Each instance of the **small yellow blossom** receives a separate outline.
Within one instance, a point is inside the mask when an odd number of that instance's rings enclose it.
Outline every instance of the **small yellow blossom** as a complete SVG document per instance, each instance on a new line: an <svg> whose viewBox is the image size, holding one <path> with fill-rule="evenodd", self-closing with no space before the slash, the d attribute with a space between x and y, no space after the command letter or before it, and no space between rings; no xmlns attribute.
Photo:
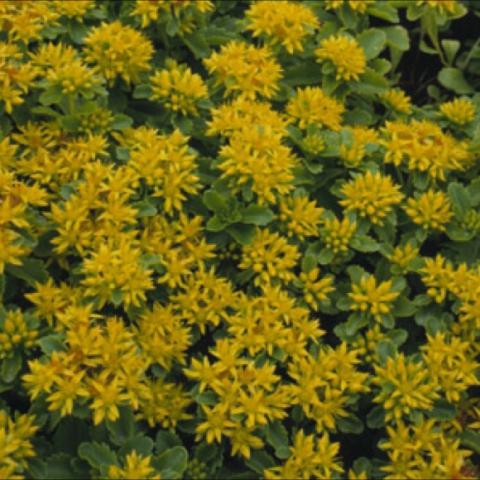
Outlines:
<svg viewBox="0 0 480 480"><path fill-rule="evenodd" d="M357 310L370 313L377 321L381 321L381 316L391 313L392 303L400 294L393 290L393 285L391 280L381 282L377 285L376 278L372 275L361 277L359 283L352 284L352 290L348 295L352 302L351 306L351 310Z"/></svg>
<svg viewBox="0 0 480 480"><path fill-rule="evenodd" d="M411 198L407 200L406 212L413 222L427 229L442 231L446 230L446 226L453 216L452 206L450 200L444 192L440 191L429 190L417 198Z"/></svg>
<svg viewBox="0 0 480 480"><path fill-rule="evenodd" d="M326 5L326 9L333 9L335 10L340 8L344 5L348 5L352 10L363 14L367 11L368 5L374 4L375 0L325 0Z"/></svg>
<svg viewBox="0 0 480 480"><path fill-rule="evenodd" d="M191 114L195 115L198 113L197 108L197 103L199 100L206 99L208 95L208 90L201 76L192 72L187 66L177 64L175 61L167 61L165 69L157 71L151 78L152 92L151 98L160 102L168 109L186 115Z"/></svg>
<svg viewBox="0 0 480 480"><path fill-rule="evenodd" d="M305 129L310 125L315 124L320 124L332 130L337 131L341 129L341 116L344 111L344 106L338 101L327 96L320 87L307 87L297 89L295 97L291 98L286 107L286 113L299 123L300 128Z"/></svg>
<svg viewBox="0 0 480 480"><path fill-rule="evenodd" d="M398 112L406 114L410 114L412 110L411 98L407 95L406 95L404 91L400 89L392 89L388 91L379 95L380 99L393 109Z"/></svg>
<svg viewBox="0 0 480 480"><path fill-rule="evenodd" d="M318 61L321 62L328 60L332 62L336 69L336 80L358 80L361 74L363 74L366 68L366 58L363 50L355 39L341 34L337 35L333 35L321 41L319 47L314 51Z"/></svg>
<svg viewBox="0 0 480 480"><path fill-rule="evenodd" d="M160 480L160 475L156 473L154 469L151 465L151 457L139 455L135 449L132 452L126 455L123 468L115 465L110 465L108 471L108 479L124 479L128 480L143 479L151 479Z"/></svg>
<svg viewBox="0 0 480 480"><path fill-rule="evenodd" d="M276 61L272 53L268 47L256 47L243 42L233 41L221 47L220 52L216 52L203 61L209 73L215 76L217 85L223 85L227 88L225 94L240 93L246 97L253 100L259 95L270 98L278 91L278 82L282 75L282 68Z"/></svg>
<svg viewBox="0 0 480 480"><path fill-rule="evenodd" d="M300 254L296 246L288 243L286 239L282 237L277 233L272 233L267 229L258 230L255 238L251 245L244 246L243 251L242 260L239 266L242 270L251 268L256 275L255 284L270 283L275 279L277 279L284 283L288 283L294 279L294 274L292 271L298 261Z"/></svg>
<svg viewBox="0 0 480 480"><path fill-rule="evenodd" d="M352 167L357 167L360 165L367 154L366 147L370 144L377 144L379 137L376 131L370 128L360 126L348 128L350 131L353 137L352 145L348 147L345 145L340 145L340 157L347 166Z"/></svg>
<svg viewBox="0 0 480 480"><path fill-rule="evenodd" d="M302 285L305 300L312 309L316 311L318 307L317 303L325 301L327 299L330 292L334 291L333 282L334 280L332 276L326 276L318 279L320 271L317 267L308 272L303 272L299 275L299 279Z"/></svg>
<svg viewBox="0 0 480 480"><path fill-rule="evenodd" d="M131 27L123 25L118 21L110 23L103 23L99 26L91 28L85 39L85 54L87 61L93 63L101 74L111 83L120 75L128 83L140 81L140 74L150 69L150 61L154 52L152 43L139 32Z"/></svg>
<svg viewBox="0 0 480 480"><path fill-rule="evenodd" d="M296 51L303 51L302 41L309 35L313 34L320 24L314 13L307 5L285 0L277 1L265 0L253 3L246 12L246 16L249 22L247 29L252 31L254 37L258 37L264 35L275 44L280 42L291 55Z"/></svg>
<svg viewBox="0 0 480 480"><path fill-rule="evenodd" d="M301 239L312 236L315 237L319 235L318 227L321 222L321 217L323 212L323 208L318 207L316 201L309 201L307 196L295 196L287 197L279 203L280 213L279 217L280 221L285 222L289 236L295 236Z"/></svg>
<svg viewBox="0 0 480 480"><path fill-rule="evenodd" d="M357 226L356 222L351 222L348 217L344 217L341 221L337 217L326 219L321 230L321 236L327 247L332 250L335 255L338 254L346 253L351 239L356 232Z"/></svg>
<svg viewBox="0 0 480 480"><path fill-rule="evenodd" d="M400 203L403 199L403 195L400 191L400 186L394 184L390 176L384 176L378 172L374 174L369 170L366 174L354 176L354 179L344 185L340 191L345 198L339 202L348 211L358 211L361 217L367 217L374 224L383 224L385 217L392 211L392 207Z"/></svg>
<svg viewBox="0 0 480 480"><path fill-rule="evenodd" d="M439 386L432 382L428 371L423 363L416 362L406 357L402 352L394 356L387 359L385 366L374 365L375 371L375 375L372 380L374 384L379 386L380 390L373 401L384 405L386 412L385 418L387 422L394 420L398 421L415 409L431 410L433 404L439 397L438 392Z"/></svg>
<svg viewBox="0 0 480 480"><path fill-rule="evenodd" d="M459 125L464 125L470 122L474 119L475 115L475 109L474 105L470 100L463 98L457 98L455 100L441 104L440 107L440 112L446 117L453 122Z"/></svg>

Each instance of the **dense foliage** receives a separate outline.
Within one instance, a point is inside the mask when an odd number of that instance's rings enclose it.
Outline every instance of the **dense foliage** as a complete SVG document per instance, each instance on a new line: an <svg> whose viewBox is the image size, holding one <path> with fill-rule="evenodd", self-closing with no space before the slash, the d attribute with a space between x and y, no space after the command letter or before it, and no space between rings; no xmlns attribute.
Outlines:
<svg viewBox="0 0 480 480"><path fill-rule="evenodd" d="M325 478L478 478L480 445L479 354L480 304L480 94L479 4L470 0L359 0L251 1L167 0L103 1L99 0L0 1L0 478L264 478L268 479Z"/></svg>

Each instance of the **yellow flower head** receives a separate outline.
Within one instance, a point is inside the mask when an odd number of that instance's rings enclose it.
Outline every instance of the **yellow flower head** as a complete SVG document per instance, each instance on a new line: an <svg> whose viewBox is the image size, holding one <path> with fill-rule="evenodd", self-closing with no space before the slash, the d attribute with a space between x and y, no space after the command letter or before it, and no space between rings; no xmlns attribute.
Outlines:
<svg viewBox="0 0 480 480"><path fill-rule="evenodd" d="M411 99L403 90L396 88L398 89L392 89L378 96L389 106L394 110L401 113L410 114L412 110Z"/></svg>
<svg viewBox="0 0 480 480"><path fill-rule="evenodd" d="M283 465L269 468L264 471L264 478L268 480L275 480L299 478L319 478L328 479L334 476L340 476L344 471L342 466L337 456L340 449L340 444L331 442L328 433L323 433L322 437L314 435L305 435L304 430L299 430L294 439L293 446L290 447L290 456Z"/></svg>
<svg viewBox="0 0 480 480"><path fill-rule="evenodd" d="M144 457L138 454L136 450L133 450L132 452L126 455L123 468L115 465L110 465L108 471L108 479L124 479L129 480L140 479L160 479L160 475L156 474L155 470L151 465L151 457L149 456Z"/></svg>
<svg viewBox="0 0 480 480"><path fill-rule="evenodd" d="M426 120L419 121L413 120L407 123L402 121L386 122L383 132L386 137L381 143L387 148L384 161L398 166L405 162L409 170L417 170L428 173L430 177L445 180L448 171L461 171L470 166L473 157L468 150L468 144L463 141L459 141L449 134L443 132L438 125Z"/></svg>
<svg viewBox="0 0 480 480"><path fill-rule="evenodd" d="M448 292L454 290L455 280L455 272L452 264L444 258L440 253L434 258L426 258L424 267L420 271L422 277L422 281L428 289L426 293L438 303L442 303L445 299Z"/></svg>
<svg viewBox="0 0 480 480"><path fill-rule="evenodd" d="M245 125L254 126L262 126L269 127L273 133L277 134L286 135L286 127L290 121L284 113L274 110L270 103L251 100L241 96L228 103L221 104L219 107L210 109L212 120L208 122L207 135L221 135L225 137L229 137L235 132L243 129Z"/></svg>
<svg viewBox="0 0 480 480"><path fill-rule="evenodd" d="M118 20L111 23L103 23L99 26L91 29L85 39L85 56L88 61L94 64L99 72L111 83L120 75L128 83L139 81L141 73L150 69L149 63L154 51L151 41L131 27L122 25Z"/></svg>
<svg viewBox="0 0 480 480"><path fill-rule="evenodd" d="M351 146L341 145L340 148L340 157L347 166L352 167L356 167L360 165L367 154L366 149L367 145L377 143L379 138L377 132L373 129L361 126L354 127L348 127L353 137L353 142Z"/></svg>
<svg viewBox="0 0 480 480"><path fill-rule="evenodd" d="M287 114L295 120L299 124L300 128L305 129L310 125L315 124L319 124L337 132L341 127L341 117L345 107L338 101L327 96L320 87L307 87L297 89L295 97L291 98L286 107Z"/></svg>
<svg viewBox="0 0 480 480"><path fill-rule="evenodd" d="M248 126L230 136L229 143L220 149L221 162L217 167L223 172L222 177L229 179L234 191L239 189L250 181L252 182L251 189L258 197L259 203L277 203L276 194L285 195L293 189L293 169L297 164L297 159L289 147L283 144L281 134L275 132L269 127L258 126L253 128Z"/></svg>
<svg viewBox="0 0 480 480"><path fill-rule="evenodd" d="M85 15L89 10L95 7L95 3L94 0L80 0L58 1L59 0L51 2L51 3L55 10L61 15L65 16L69 18L74 18L82 22Z"/></svg>
<svg viewBox="0 0 480 480"><path fill-rule="evenodd" d="M377 321L381 321L381 316L390 313L392 308L392 302L399 296L399 292L393 290L393 285L391 280L384 281L377 284L376 278L372 275L368 275L361 278L359 282L352 285L352 290L348 295L352 302L350 309L355 311L366 312L372 315Z"/></svg>
<svg viewBox="0 0 480 480"><path fill-rule="evenodd" d="M325 220L321 232L321 236L327 247L332 250L335 255L347 252L350 240L355 233L358 225L354 222L351 222L346 216L341 220L334 218Z"/></svg>
<svg viewBox="0 0 480 480"><path fill-rule="evenodd" d="M325 0L326 5L325 9L333 9L335 10L340 8L344 5L348 5L351 9L360 13L365 13L368 7L368 5L373 4L376 0Z"/></svg>
<svg viewBox="0 0 480 480"><path fill-rule="evenodd" d="M246 12L246 16L249 22L247 28L252 31L255 38L264 35L275 44L280 42L291 55L296 51L303 51L302 41L309 35L313 34L315 30L319 26L319 22L312 10L307 6L297 2L283 0L279 1L265 0L252 3Z"/></svg>
<svg viewBox="0 0 480 480"><path fill-rule="evenodd" d="M433 407L433 402L439 398L438 392L439 386L431 381L429 373L424 364L414 361L405 357L403 353L399 353L394 357L389 357L386 362L385 366L374 365L376 375L373 378L373 383L379 386L381 390L374 399L374 402L382 404L386 411L385 417L387 422L393 420L400 421L404 416L408 416L413 409L420 409L429 410Z"/></svg>
<svg viewBox="0 0 480 480"><path fill-rule="evenodd" d="M417 0L416 4L420 6L424 5L429 8L433 9L437 9L441 12L449 13L451 14L455 12L458 4L458 0Z"/></svg>
<svg viewBox="0 0 480 480"><path fill-rule="evenodd" d="M440 110L442 114L454 123L460 125L464 125L470 122L474 119L475 115L475 107L473 103L469 100L464 98L458 98L454 100L440 105Z"/></svg>
<svg viewBox="0 0 480 480"><path fill-rule="evenodd" d="M408 243L402 246L397 246L392 253L388 258L391 262L398 266L402 269L407 269L410 264L414 259L418 258L419 253L419 249L415 247L410 243Z"/></svg>
<svg viewBox="0 0 480 480"><path fill-rule="evenodd" d="M336 69L336 76L337 80L358 80L360 75L366 70L366 58L363 50L355 39L340 34L338 35L333 35L321 41L319 47L314 51L318 62L322 62L327 59L332 62Z"/></svg>
<svg viewBox="0 0 480 480"><path fill-rule="evenodd" d="M239 266L242 270L251 268L257 275L254 282L257 286L266 283L271 283L273 279L277 279L284 283L288 283L294 279L294 274L292 271L295 266L300 255L296 246L289 244L286 239L282 237L277 233L272 233L267 229L258 230L254 240L251 245L244 246L243 251L242 260Z"/></svg>
<svg viewBox="0 0 480 480"><path fill-rule="evenodd" d="M192 72L187 66L178 64L174 61L168 61L166 69L158 71L151 77L152 93L151 98L160 102L167 108L175 112L179 112L185 115L192 114L197 115L197 101L208 98L208 90L201 76Z"/></svg>
<svg viewBox="0 0 480 480"><path fill-rule="evenodd" d="M334 291L333 283L335 279L331 276L324 276L323 278L319 278L320 271L317 267L310 271L300 273L299 277L303 290L305 302L314 310L318 310L318 303L327 300L328 294Z"/></svg>
<svg viewBox="0 0 480 480"><path fill-rule="evenodd" d="M412 198L408 199L405 211L412 221L426 229L444 231L446 226L453 216L452 206L448 197L444 192L440 191L429 190L417 198Z"/></svg>
<svg viewBox="0 0 480 480"><path fill-rule="evenodd" d="M319 235L318 227L321 221L321 217L324 209L318 207L315 201L310 201L306 195L296 196L284 197L281 201L279 207L280 211L279 220L287 224L286 225L289 236L296 236L302 240L307 236L311 236L315 237Z"/></svg>
<svg viewBox="0 0 480 480"><path fill-rule="evenodd" d="M342 187L341 192L345 198L339 202L344 207L349 211L357 210L361 217L368 217L371 222L375 224L382 224L385 217L392 211L392 207L400 203L403 199L403 195L400 191L400 187L394 184L390 176L383 176L378 172L375 174L369 171L364 174L359 175Z"/></svg>
<svg viewBox="0 0 480 480"><path fill-rule="evenodd" d="M240 93L246 97L253 100L259 95L268 98L274 96L278 89L277 83L280 79L282 70L268 47L256 47L245 42L232 41L221 47L220 52L216 52L203 61L210 74L215 76L217 85L224 85L226 89L225 94Z"/></svg>

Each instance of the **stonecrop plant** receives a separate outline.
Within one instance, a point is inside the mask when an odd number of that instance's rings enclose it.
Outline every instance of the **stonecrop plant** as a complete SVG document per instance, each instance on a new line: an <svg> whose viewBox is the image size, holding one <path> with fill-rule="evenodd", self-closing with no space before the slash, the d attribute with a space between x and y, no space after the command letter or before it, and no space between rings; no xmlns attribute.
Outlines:
<svg viewBox="0 0 480 480"><path fill-rule="evenodd" d="M478 32L480 7L475 0L6 0L0 2L0 479L352 479L479 479L480 475L480 92L480 44L468 31Z"/></svg>

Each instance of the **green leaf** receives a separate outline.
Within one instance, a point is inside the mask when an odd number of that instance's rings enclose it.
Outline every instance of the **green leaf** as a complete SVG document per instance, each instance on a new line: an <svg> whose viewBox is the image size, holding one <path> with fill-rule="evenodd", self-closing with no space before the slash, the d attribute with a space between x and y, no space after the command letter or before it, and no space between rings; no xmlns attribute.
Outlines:
<svg viewBox="0 0 480 480"><path fill-rule="evenodd" d="M106 423L107 430L109 431L111 440L115 445L122 446L126 442L134 435L136 427L135 419L132 410L128 407L119 407L120 417L114 422L107 420Z"/></svg>
<svg viewBox="0 0 480 480"><path fill-rule="evenodd" d="M107 444L95 442L84 442L79 446L78 453L79 457L88 462L90 466L98 470L103 466L118 465L117 457Z"/></svg>
<svg viewBox="0 0 480 480"><path fill-rule="evenodd" d="M155 458L152 464L159 471L162 478L173 478L177 479L182 478L182 476L187 467L188 459L188 454L186 449L180 446L176 446L166 450L160 455ZM174 476L167 475L166 472L173 472Z"/></svg>
<svg viewBox="0 0 480 480"><path fill-rule="evenodd" d="M429 416L437 419L441 421L450 421L454 419L458 414L456 407L448 402L444 400L439 400L434 403L433 408L429 412Z"/></svg>
<svg viewBox="0 0 480 480"><path fill-rule="evenodd" d="M379 29L371 28L373 29L364 30L357 38L358 42L363 49L367 60L372 59L378 56L385 47L386 43L387 37L385 32Z"/></svg>
<svg viewBox="0 0 480 480"><path fill-rule="evenodd" d="M127 115L123 114L118 114L116 115L115 115L111 124L110 123L110 128L114 130L120 130L125 129L131 127L133 123L133 119Z"/></svg>
<svg viewBox="0 0 480 480"><path fill-rule="evenodd" d="M405 51L409 50L410 46L410 42L408 32L404 27L400 26L393 26L389 27L385 27L381 30L386 34L386 39L387 45L400 51Z"/></svg>
<svg viewBox="0 0 480 480"><path fill-rule="evenodd" d="M63 453L57 453L52 455L45 459L44 466L44 478L55 480L63 480L72 479L76 478L74 470L72 464L73 456Z"/></svg>
<svg viewBox="0 0 480 480"><path fill-rule="evenodd" d="M155 216L158 212L155 206L147 200L143 200L145 201L138 202L132 206L138 210L137 217L142 218Z"/></svg>
<svg viewBox="0 0 480 480"><path fill-rule="evenodd" d="M162 430L157 432L155 443L155 447L158 453L161 453L170 448L177 446L182 446L182 443L179 437L174 433L166 430L162 432Z"/></svg>
<svg viewBox="0 0 480 480"><path fill-rule="evenodd" d="M346 417L339 417L337 420L337 425L339 429L342 433L348 433L359 434L364 431L364 425L362 421L355 415L351 414L350 416Z"/></svg>
<svg viewBox="0 0 480 480"><path fill-rule="evenodd" d="M373 238L367 235L356 235L351 240L350 244L352 248L363 253L367 253L379 251L380 247L379 243Z"/></svg>
<svg viewBox="0 0 480 480"><path fill-rule="evenodd" d="M48 273L42 260L30 258L23 258L21 266L9 265L6 266L6 271L10 274L15 277L23 280L34 288L37 282L46 283L49 277Z"/></svg>
<svg viewBox="0 0 480 480"><path fill-rule="evenodd" d="M372 95L382 93L386 91L389 87L388 81L381 75L371 68L367 67L365 73L360 77L359 81L353 83L351 87L353 91L359 94L368 95Z"/></svg>
<svg viewBox="0 0 480 480"><path fill-rule="evenodd" d="M135 450L138 454L143 456L147 456L151 455L153 448L154 444L153 440L149 437L142 433L137 433L136 435L127 439L124 443L122 447L119 452L120 455L126 455Z"/></svg>
<svg viewBox="0 0 480 480"><path fill-rule="evenodd" d="M399 21L398 13L396 8L386 2L377 2L373 5L368 5L368 14L375 17L379 18L392 23L398 23Z"/></svg>
<svg viewBox="0 0 480 480"><path fill-rule="evenodd" d="M480 433L477 432L470 429L466 429L460 436L461 444L472 450L478 454L480 454Z"/></svg>
<svg viewBox="0 0 480 480"><path fill-rule="evenodd" d="M60 351L65 350L65 336L62 334L52 334L41 338L37 340L37 342L42 350L44 354L49 355L56 351Z"/></svg>
<svg viewBox="0 0 480 480"><path fill-rule="evenodd" d="M456 68L449 67L445 67L439 72L438 76L438 80L441 85L448 89L453 91L458 94L469 94L474 93L474 90L470 84L468 83L463 74L462 71Z"/></svg>
<svg viewBox="0 0 480 480"><path fill-rule="evenodd" d="M264 429L265 433L265 437L268 444L272 446L276 450L282 448L288 448L289 442L288 437L288 433L286 429L281 422L277 421L269 424Z"/></svg>
<svg viewBox="0 0 480 480"><path fill-rule="evenodd" d="M133 92L133 98L136 99L147 99L151 97L152 93L151 85L149 84L141 84L136 86Z"/></svg>
<svg viewBox="0 0 480 480"><path fill-rule="evenodd" d="M291 67L286 68L283 82L292 87L297 86L313 85L318 84L322 78L322 67L320 64L306 61L298 63Z"/></svg>
<svg viewBox="0 0 480 480"><path fill-rule="evenodd" d="M242 223L252 224L261 226L265 226L273 220L274 216L273 212L269 208L256 205L251 205L242 210Z"/></svg>
<svg viewBox="0 0 480 480"><path fill-rule="evenodd" d="M385 413L383 407L378 405L378 406L373 407L367 415L366 419L367 427L373 429L377 429L383 427L385 423Z"/></svg>
<svg viewBox="0 0 480 480"><path fill-rule="evenodd" d="M416 305L412 302L405 296L401 296L395 301L394 306L392 313L395 317L404 318L411 317L416 313L417 309Z"/></svg>
<svg viewBox="0 0 480 480"><path fill-rule="evenodd" d="M253 450L249 459L245 461L246 465L258 474L263 475L265 469L271 468L271 467L275 466L275 462L273 458L266 452L262 450Z"/></svg>
<svg viewBox="0 0 480 480"><path fill-rule="evenodd" d="M54 104L58 104L64 96L61 85L56 85L48 88L42 92L39 97L39 101L42 105L47 106Z"/></svg>
<svg viewBox="0 0 480 480"><path fill-rule="evenodd" d="M206 224L206 230L208 231L215 232L219 232L223 230L229 225L232 223L224 219L219 218L216 214L208 220Z"/></svg>
<svg viewBox="0 0 480 480"><path fill-rule="evenodd" d="M12 356L10 356L3 360L1 368L1 375L3 382L10 383L14 381L22 366L22 356L19 351L15 351Z"/></svg>
<svg viewBox="0 0 480 480"><path fill-rule="evenodd" d="M460 48L461 44L458 40L448 39L443 39L445 40L441 40L441 44L445 53L446 58L449 65L452 65L455 58Z"/></svg>
<svg viewBox="0 0 480 480"><path fill-rule="evenodd" d="M255 226L251 225L244 224L240 225L232 225L227 228L226 231L229 235L231 235L234 240L243 245L249 245L253 240L255 238L256 230Z"/></svg>
<svg viewBox="0 0 480 480"><path fill-rule="evenodd" d="M229 207L226 199L217 192L213 190L208 190L204 192L202 198L203 204L210 210L216 212L220 212L225 210Z"/></svg>
<svg viewBox="0 0 480 480"><path fill-rule="evenodd" d="M464 186L457 182L451 182L448 186L448 194L452 202L453 209L457 217L463 217L472 206L468 190Z"/></svg>
<svg viewBox="0 0 480 480"><path fill-rule="evenodd" d="M328 248L324 248L318 253L317 258L317 262L321 265L326 265L330 263L333 259L334 255L333 251Z"/></svg>
<svg viewBox="0 0 480 480"><path fill-rule="evenodd" d="M362 328L368 325L369 323L368 317L359 313L355 312L349 316L345 325L345 331L348 336L353 336Z"/></svg>

